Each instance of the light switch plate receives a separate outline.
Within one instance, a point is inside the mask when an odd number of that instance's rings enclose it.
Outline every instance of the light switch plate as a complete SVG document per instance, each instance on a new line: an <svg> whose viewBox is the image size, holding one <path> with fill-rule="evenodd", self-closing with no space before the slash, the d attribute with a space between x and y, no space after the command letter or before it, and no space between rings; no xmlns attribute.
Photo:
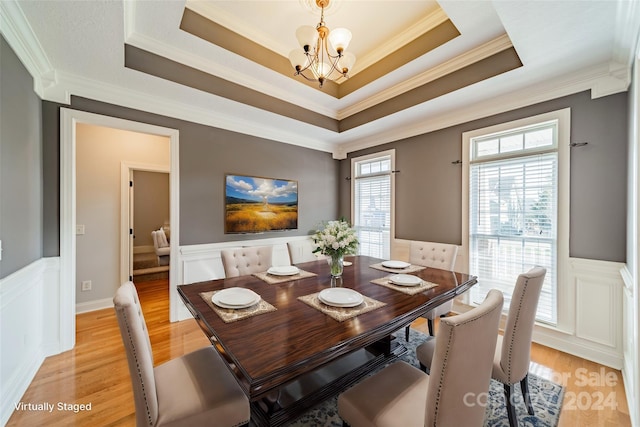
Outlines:
<svg viewBox="0 0 640 427"><path fill-rule="evenodd" d="M76 225L76 235L84 235L85 233L85 225Z"/></svg>

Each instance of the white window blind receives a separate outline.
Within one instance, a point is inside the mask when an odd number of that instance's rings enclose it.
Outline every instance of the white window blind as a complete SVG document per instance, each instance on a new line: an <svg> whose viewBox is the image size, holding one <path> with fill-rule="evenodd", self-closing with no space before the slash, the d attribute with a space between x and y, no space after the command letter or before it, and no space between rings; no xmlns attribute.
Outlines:
<svg viewBox="0 0 640 427"><path fill-rule="evenodd" d="M390 155L387 155L354 162L354 227L357 233L359 241L359 254L386 259L390 258L391 206L391 183L392 163Z"/></svg>
<svg viewBox="0 0 640 427"><path fill-rule="evenodd" d="M521 130L473 140L470 170L469 197L469 268L471 274L478 276L480 282L470 290L472 301L477 304L483 300L490 289L497 288L505 294L505 311L510 301L517 276L535 266L545 267L547 271L537 309L537 320L552 324L557 324L558 183L558 161L556 124L549 123Z"/></svg>

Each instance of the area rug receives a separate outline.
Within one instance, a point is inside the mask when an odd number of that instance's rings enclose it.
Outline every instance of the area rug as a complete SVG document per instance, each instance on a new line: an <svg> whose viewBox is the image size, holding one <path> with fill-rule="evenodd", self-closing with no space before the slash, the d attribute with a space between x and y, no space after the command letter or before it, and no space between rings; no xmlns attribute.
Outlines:
<svg viewBox="0 0 640 427"><path fill-rule="evenodd" d="M562 386L533 375L529 373L529 389L535 416L528 415L518 385L515 396L519 425L529 427L553 427L557 426L563 399L564 390ZM337 413L337 396L326 401L317 407L309 411L288 426L294 427L342 427L342 421ZM488 396L484 427L509 427L504 397L503 384L492 380ZM415 357L415 348L421 343L429 339L427 335L411 329L409 343L405 344L409 351L400 359L417 367L419 363ZM395 336L404 343L404 329Z"/></svg>

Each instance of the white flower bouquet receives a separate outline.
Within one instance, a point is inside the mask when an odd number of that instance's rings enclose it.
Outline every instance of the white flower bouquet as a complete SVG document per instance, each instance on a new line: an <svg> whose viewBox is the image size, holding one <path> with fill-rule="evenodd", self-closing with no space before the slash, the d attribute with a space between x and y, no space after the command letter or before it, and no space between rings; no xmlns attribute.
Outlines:
<svg viewBox="0 0 640 427"><path fill-rule="evenodd" d="M354 254L357 252L358 244L357 236L355 231L346 220L338 220L328 221L323 228L318 230L312 235L312 239L317 247L313 252L318 252L331 258L330 263L333 276L339 276L342 272L343 255Z"/></svg>

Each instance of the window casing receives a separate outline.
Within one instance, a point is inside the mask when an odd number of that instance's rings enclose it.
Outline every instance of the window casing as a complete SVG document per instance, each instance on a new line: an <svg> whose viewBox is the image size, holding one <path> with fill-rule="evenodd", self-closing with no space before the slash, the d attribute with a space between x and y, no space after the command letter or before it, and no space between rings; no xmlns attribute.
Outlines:
<svg viewBox="0 0 640 427"><path fill-rule="evenodd" d="M394 205L393 191L394 179L393 174L395 159L394 149L384 152L352 159L352 221L359 240L359 254L386 259L390 258Z"/></svg>
<svg viewBox="0 0 640 427"><path fill-rule="evenodd" d="M469 273L478 276L478 283L469 293L470 302L475 305L481 302L492 287L501 290L505 296L505 310L508 309L517 275L537 265L548 268L538 306L536 320L554 326L558 325L558 306L563 297L563 291L557 287L564 267L563 262L568 256L568 133L569 109L464 134L463 208L463 245L466 250L466 262Z"/></svg>

